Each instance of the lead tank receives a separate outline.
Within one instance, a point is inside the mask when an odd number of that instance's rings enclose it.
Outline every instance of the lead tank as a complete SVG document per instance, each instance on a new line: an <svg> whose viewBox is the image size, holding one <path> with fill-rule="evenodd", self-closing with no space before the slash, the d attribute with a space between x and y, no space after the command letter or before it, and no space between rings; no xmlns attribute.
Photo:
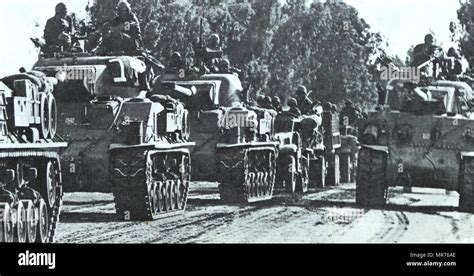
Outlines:
<svg viewBox="0 0 474 276"><path fill-rule="evenodd" d="M157 62L152 62L146 57L137 52L136 55L94 56L84 53L59 53L54 57L41 57L33 68L61 80L52 93L56 96L58 109L58 136L69 143L68 148L60 155L65 189L70 192L113 192L118 218L124 220L149 220L185 210L190 180L191 163L189 149L194 145L188 142L188 132L187 111L181 103L169 97L148 97L147 91L154 71L162 69ZM184 94L191 95L192 91L185 90Z"/></svg>
<svg viewBox="0 0 474 276"><path fill-rule="evenodd" d="M462 82L435 80L429 77L418 84L410 81L392 80L387 87L388 94L386 108L371 112L368 119L363 125L360 138L361 146L358 165L356 200L358 204L365 206L381 206L386 203L388 187L393 186L416 187L427 187L458 191L460 195L459 205L460 209L470 212L474 211L474 125L473 92L470 86Z"/></svg>

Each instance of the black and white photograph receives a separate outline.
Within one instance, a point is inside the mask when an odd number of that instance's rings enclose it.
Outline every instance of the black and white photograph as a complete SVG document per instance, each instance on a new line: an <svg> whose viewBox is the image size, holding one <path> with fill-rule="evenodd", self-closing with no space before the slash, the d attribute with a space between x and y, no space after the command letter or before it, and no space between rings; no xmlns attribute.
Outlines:
<svg viewBox="0 0 474 276"><path fill-rule="evenodd" d="M0 254L13 255L11 265L16 269L38 266L53 271L61 265L59 249L83 245L91 251L106 245L146 247L156 254L166 245L249 245L290 245L335 246L386 245L412 245L397 259L392 259L397 269L438 269L446 272L471 265L466 255L448 247L417 250L415 245L455 246L474 245L474 0L29 0L0 0ZM6 250L7 246L21 246L21 250Z"/></svg>

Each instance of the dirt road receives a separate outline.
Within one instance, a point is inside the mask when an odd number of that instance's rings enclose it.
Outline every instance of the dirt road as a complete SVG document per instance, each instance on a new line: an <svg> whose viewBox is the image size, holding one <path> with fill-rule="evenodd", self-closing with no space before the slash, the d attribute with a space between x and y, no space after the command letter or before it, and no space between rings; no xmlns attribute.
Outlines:
<svg viewBox="0 0 474 276"><path fill-rule="evenodd" d="M62 243L474 243L474 215L457 212L458 194L454 192L447 195L444 190L414 189L412 193L404 194L401 189L391 188L389 195L389 204L383 209L369 210L358 208L355 204L355 184L346 184L338 187L319 190L303 195L290 195L278 194L270 201L246 206L221 204L216 183L193 183L187 211L182 215L148 223L128 222L115 222L113 195L76 193L66 195L57 234L57 242Z"/></svg>

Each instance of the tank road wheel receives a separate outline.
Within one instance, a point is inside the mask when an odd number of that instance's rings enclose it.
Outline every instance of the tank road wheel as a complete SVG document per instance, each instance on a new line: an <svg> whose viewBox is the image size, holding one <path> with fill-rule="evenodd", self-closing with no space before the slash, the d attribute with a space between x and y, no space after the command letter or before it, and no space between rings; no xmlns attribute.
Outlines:
<svg viewBox="0 0 474 276"><path fill-rule="evenodd" d="M49 103L47 94L41 93L40 100L40 121L41 119L40 126L40 133L42 138L46 139L48 138L50 133L49 128L50 124L49 113Z"/></svg>
<svg viewBox="0 0 474 276"><path fill-rule="evenodd" d="M159 212L158 201L157 187L156 183L153 183L151 188L149 192L149 196L151 200L151 209L153 213L157 213Z"/></svg>
<svg viewBox="0 0 474 276"><path fill-rule="evenodd" d="M181 185L182 187L182 181L180 179L176 180L173 193L175 194L175 205L176 209L181 210L183 206L182 196L181 192L182 190Z"/></svg>
<svg viewBox="0 0 474 276"><path fill-rule="evenodd" d="M161 182L158 182L156 193L157 191L158 206L159 212L164 212L166 209L166 193L165 191L166 187L165 183Z"/></svg>
<svg viewBox="0 0 474 276"><path fill-rule="evenodd" d="M17 203L16 210L13 211L17 214L13 217L15 217L16 221L12 222L15 224L15 234L14 241L18 243L25 243L27 238L27 225L26 214L25 209L22 202L21 201Z"/></svg>
<svg viewBox="0 0 474 276"><path fill-rule="evenodd" d="M27 237L26 242L29 243L34 243L37 235L37 227L38 221L37 212L36 212L32 201L30 200L23 200L22 202L25 210L26 218L26 227Z"/></svg>
<svg viewBox="0 0 474 276"><path fill-rule="evenodd" d="M309 181L309 156L304 157L306 158L302 158L301 171L298 176L296 186L296 191L299 192L305 193L308 191Z"/></svg>
<svg viewBox="0 0 474 276"><path fill-rule="evenodd" d="M39 243L45 243L48 241L48 237L49 221L48 210L45 201L41 198L37 205L38 221L38 229L36 238L36 242Z"/></svg>
<svg viewBox="0 0 474 276"><path fill-rule="evenodd" d="M265 183L265 173L263 172L258 172L258 176L257 191L257 195L260 197L265 195L265 189L264 191Z"/></svg>
<svg viewBox="0 0 474 276"><path fill-rule="evenodd" d="M57 129L57 110L56 101L53 95L49 95L48 98L48 118L49 134L48 136L51 140L55 137Z"/></svg>
<svg viewBox="0 0 474 276"><path fill-rule="evenodd" d="M294 193L296 189L296 177L297 179L296 172L296 161L294 156L289 156L288 159L287 163L286 170L287 173L284 181L285 191L288 193Z"/></svg>
<svg viewBox="0 0 474 276"><path fill-rule="evenodd" d="M169 211L173 210L173 202L172 187L173 182L171 181L167 181L166 190L166 207L167 211Z"/></svg>
<svg viewBox="0 0 474 276"><path fill-rule="evenodd" d="M55 165L52 161L48 161L46 165L42 168L41 177L39 178L40 182L40 193L45 200L47 204L48 208L53 208L56 201L56 190L58 183L58 173L57 169Z"/></svg>
<svg viewBox="0 0 474 276"><path fill-rule="evenodd" d="M386 181L387 155L385 152L376 151L368 148L362 148L359 155L358 169L356 187L356 203L365 207L380 207L386 204L386 193L388 188Z"/></svg>
<svg viewBox="0 0 474 276"><path fill-rule="evenodd" d="M5 243L9 243L13 242L14 238L14 229L13 214L9 204L5 203L1 203L0 206L0 210L2 215L0 217L0 242Z"/></svg>
<svg viewBox="0 0 474 276"><path fill-rule="evenodd" d="M459 206L459 210L467 212L474 213L474 158L464 157L462 164L462 172L460 193Z"/></svg>

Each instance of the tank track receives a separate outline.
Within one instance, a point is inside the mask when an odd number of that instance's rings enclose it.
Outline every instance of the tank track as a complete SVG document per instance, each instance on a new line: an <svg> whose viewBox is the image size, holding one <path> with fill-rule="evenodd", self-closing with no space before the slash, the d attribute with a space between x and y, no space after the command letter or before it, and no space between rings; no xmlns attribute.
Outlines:
<svg viewBox="0 0 474 276"><path fill-rule="evenodd" d="M182 214L186 208L191 177L191 164L189 151L185 150L122 150L111 153L111 180L118 219L124 221L149 221L171 216Z"/></svg>
<svg viewBox="0 0 474 276"><path fill-rule="evenodd" d="M221 200L226 203L250 203L268 200L272 198L275 183L276 173L276 150L271 148L246 148L244 149L227 149L219 154L220 157L218 167L219 183L220 181L219 190Z"/></svg>
<svg viewBox="0 0 474 276"><path fill-rule="evenodd" d="M29 165L38 166L38 178L23 186L13 192L9 189L11 196L11 200L0 202L0 214L10 214L3 217L0 223L0 241L5 242L28 243L52 243L54 242L63 200L63 191L59 156L57 152L29 150L19 151L11 150L0 151L0 165L4 166L8 164ZM52 203L48 205L47 195L45 189L46 181L46 177L51 177L52 181L52 190L54 190L54 199ZM47 173L40 171L46 168L48 163L52 164L53 171ZM15 171L17 177L24 177L19 171L18 167ZM40 216L42 207L45 211L42 223ZM18 222L23 220L23 224ZM41 179L43 175L45 179ZM5 199L4 195L1 199Z"/></svg>
<svg viewBox="0 0 474 276"><path fill-rule="evenodd" d="M474 213L474 158L464 157L461 173L462 173L461 185L460 189L459 208L462 211L467 212Z"/></svg>
<svg viewBox="0 0 474 276"><path fill-rule="evenodd" d="M356 203L364 207L381 207L386 204L388 193L388 187L386 181L386 175L387 157L385 153L366 148L361 148L359 155L359 163L356 186Z"/></svg>

